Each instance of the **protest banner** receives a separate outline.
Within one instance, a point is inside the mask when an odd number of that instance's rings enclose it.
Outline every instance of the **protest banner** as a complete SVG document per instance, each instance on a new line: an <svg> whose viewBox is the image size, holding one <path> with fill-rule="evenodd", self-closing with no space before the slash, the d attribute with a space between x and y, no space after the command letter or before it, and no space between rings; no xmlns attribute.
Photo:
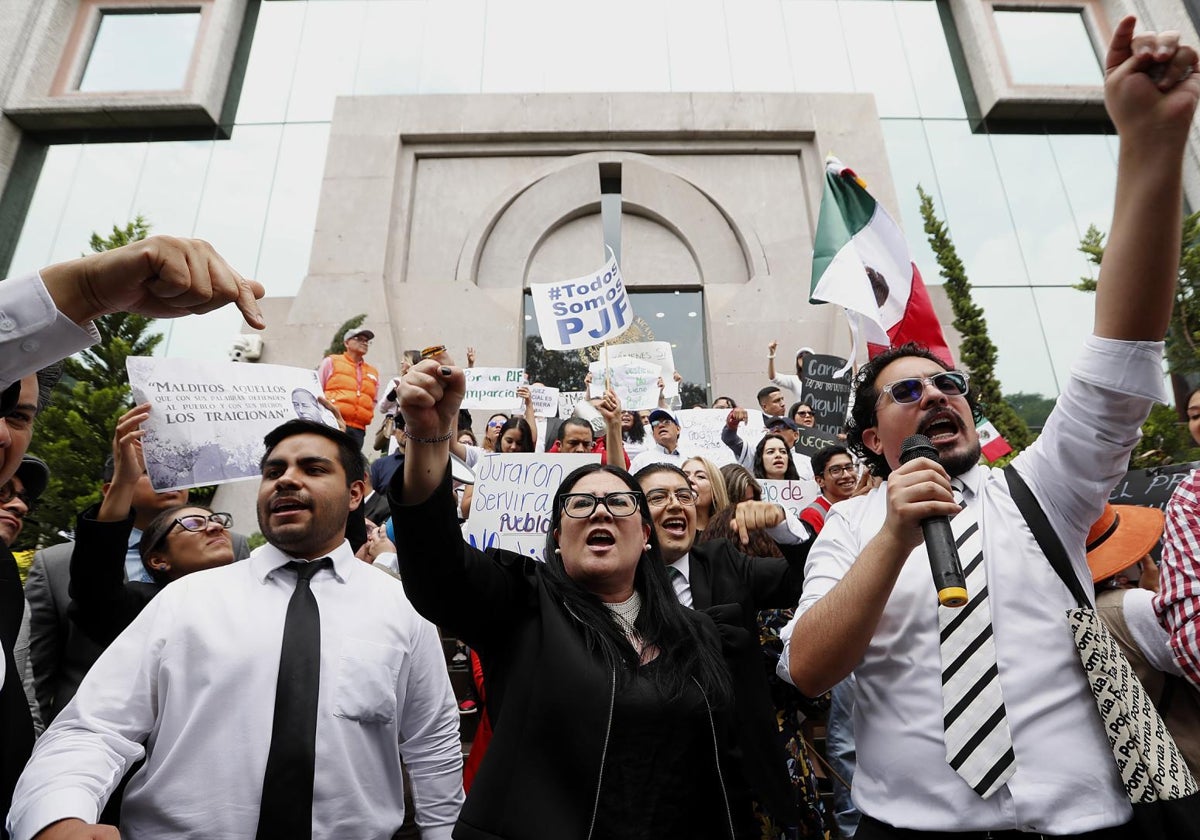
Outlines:
<svg viewBox="0 0 1200 840"><path fill-rule="evenodd" d="M829 446L843 444L836 436L814 427L810 428L801 427L795 449L802 454L812 456L818 451Z"/></svg>
<svg viewBox="0 0 1200 840"><path fill-rule="evenodd" d="M663 396L669 399L679 395L678 383L674 381L673 375L676 369L670 342L661 341L612 344L606 348L611 361L621 358L635 359L659 366L664 384Z"/></svg>
<svg viewBox="0 0 1200 840"><path fill-rule="evenodd" d="M1131 470L1126 473L1110 493L1109 502L1115 505L1134 505L1164 509L1172 494L1180 483L1195 469L1200 466L1200 461L1188 464L1172 465L1145 469Z"/></svg>
<svg viewBox="0 0 1200 840"><path fill-rule="evenodd" d="M630 326L634 316L615 256L606 265L596 271L574 279L529 285L543 345L546 349L561 351L593 346L618 336Z"/></svg>
<svg viewBox="0 0 1200 840"><path fill-rule="evenodd" d="M680 451L688 456L698 456L706 458L719 467L736 461L732 450L722 442L720 435L729 413L729 409L689 409L676 412L681 428L678 447ZM738 435L753 451L763 434L762 417L760 411L748 412L748 422L739 426Z"/></svg>
<svg viewBox="0 0 1200 840"><path fill-rule="evenodd" d="M465 369L466 381L466 391L461 407L468 409L488 409L492 411L514 413L524 411L524 402L517 394L517 388L524 383L524 371L518 368L502 368L476 367Z"/></svg>
<svg viewBox="0 0 1200 840"><path fill-rule="evenodd" d="M609 360L607 367L603 358L588 365L592 377L590 395L594 397L603 395L606 380L619 399L623 410L630 411L651 410L658 407L659 395L658 382L663 372L659 366L633 358L616 358Z"/></svg>
<svg viewBox="0 0 1200 840"><path fill-rule="evenodd" d="M298 417L337 426L332 414L316 402L322 390L314 370L273 365L204 361L175 358L130 357L125 361L135 402L150 402L151 409L142 441L147 471L154 490L160 491L223 483L259 476L264 434L283 423Z"/></svg>
<svg viewBox="0 0 1200 840"><path fill-rule="evenodd" d="M850 385L850 371L839 377L835 373L846 367L846 360L832 355L810 354L805 357L803 364L803 401L812 407L815 415L816 429L834 435L842 431L849 407Z"/></svg>
<svg viewBox="0 0 1200 840"><path fill-rule="evenodd" d="M571 416L577 403L586 397L586 392L582 391L560 391L558 395L558 416L564 419Z"/></svg>
<svg viewBox="0 0 1200 840"><path fill-rule="evenodd" d="M781 505L798 517L801 511L810 505L820 493L819 487L814 480L781 480L757 479L762 489L762 500L768 502Z"/></svg>
<svg viewBox="0 0 1200 840"><path fill-rule="evenodd" d="M554 495L565 476L578 467L599 462L599 454L557 454L497 453L484 456L476 466L470 515L463 527L464 538L478 549L501 548L543 561L546 536L549 530Z"/></svg>
<svg viewBox="0 0 1200 840"><path fill-rule="evenodd" d="M530 390L535 417L546 418L557 416L559 408L559 389L540 385L531 385Z"/></svg>

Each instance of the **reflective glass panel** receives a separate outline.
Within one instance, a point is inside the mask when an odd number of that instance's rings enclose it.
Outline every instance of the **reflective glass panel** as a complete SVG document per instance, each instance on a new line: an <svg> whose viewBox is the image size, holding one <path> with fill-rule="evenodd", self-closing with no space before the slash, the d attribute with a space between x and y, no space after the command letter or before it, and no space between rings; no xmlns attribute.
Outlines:
<svg viewBox="0 0 1200 840"><path fill-rule="evenodd" d="M997 361L995 370L1003 395L1019 392L1055 397L1059 392L1056 368L1048 350L1044 316L1049 315L1056 330L1061 313L1040 311L1031 287L1006 289L974 287L971 297L984 311L990 339L997 348ZM1073 359L1081 345L1076 344L1069 355L1068 362Z"/></svg>
<svg viewBox="0 0 1200 840"><path fill-rule="evenodd" d="M923 122L915 119L887 119L881 120L890 168L900 210L900 217L897 221L904 231L914 261L921 273L927 286L942 283L934 254L928 243L920 210L919 186L932 197L936 214L944 220L946 215L941 203L939 184L927 141Z"/></svg>
<svg viewBox="0 0 1200 840"><path fill-rule="evenodd" d="M10 266L9 276L16 276L37 270L53 261L54 242L62 214L69 196L82 150L80 145L51 146L47 152Z"/></svg>
<svg viewBox="0 0 1200 840"><path fill-rule="evenodd" d="M285 117L299 48L304 28L306 4L297 2L264 2L260 7L236 115L237 123L281 122Z"/></svg>
<svg viewBox="0 0 1200 840"><path fill-rule="evenodd" d="M920 115L911 72L905 51L892 0L861 0L857 2L843 2L838 7L845 32L850 34L845 38L856 92L874 93L880 116L912 117Z"/></svg>
<svg viewBox="0 0 1200 840"><path fill-rule="evenodd" d="M335 96L353 93L365 4L356 0L308 0L307 8L286 117L289 122L328 120L332 118Z"/></svg>
<svg viewBox="0 0 1200 840"><path fill-rule="evenodd" d="M671 90L679 92L698 91L733 91L733 79L727 40L724 4L719 0L666 0Z"/></svg>
<svg viewBox="0 0 1200 840"><path fill-rule="evenodd" d="M781 4L795 88L799 92L853 92L855 88L837 0L798 0ZM822 37L811 37L814 32L822 32Z"/></svg>
<svg viewBox="0 0 1200 840"><path fill-rule="evenodd" d="M786 31L778 0L726 0L725 11L730 56L732 65L734 89L740 91L758 91L791 92L794 88Z"/></svg>
<svg viewBox="0 0 1200 840"><path fill-rule="evenodd" d="M105 143L83 145L69 196L59 221L52 257L56 261L77 257L86 252L93 231L107 237L114 225L123 227L135 216L134 197L148 150L149 143Z"/></svg>
<svg viewBox="0 0 1200 840"><path fill-rule="evenodd" d="M354 94L395 94L414 93L418 91L426 4L412 0L379 0L367 3L363 24L362 42L354 85Z"/></svg>
<svg viewBox="0 0 1200 840"><path fill-rule="evenodd" d="M326 124L284 126L268 207L263 237L254 276L266 285L271 296L289 296L297 294L308 269L322 179L312 176L323 171L330 127Z"/></svg>
<svg viewBox="0 0 1200 840"><path fill-rule="evenodd" d="M485 5L484 0L441 0L426 4L424 37L418 90L422 93L477 93L481 90L484 35Z"/></svg>
<svg viewBox="0 0 1200 840"><path fill-rule="evenodd" d="M199 10L159 10L146 12L105 11L101 13L99 24L78 89L82 91L122 91L177 90L185 86L201 18Z"/></svg>
<svg viewBox="0 0 1200 840"><path fill-rule="evenodd" d="M1081 12L1077 10L997 10L993 14L1007 60L1010 80L1015 84L1060 85L1102 85L1103 78L1098 55Z"/></svg>

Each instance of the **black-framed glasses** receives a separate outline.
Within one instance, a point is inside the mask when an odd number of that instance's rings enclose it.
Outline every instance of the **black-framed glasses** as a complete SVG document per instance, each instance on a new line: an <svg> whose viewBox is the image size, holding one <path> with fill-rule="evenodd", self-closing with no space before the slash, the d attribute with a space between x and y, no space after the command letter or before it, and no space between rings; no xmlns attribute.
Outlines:
<svg viewBox="0 0 1200 840"><path fill-rule="evenodd" d="M223 512L215 512L209 515L195 514L180 517L175 519L172 526L177 525L187 531L192 532L197 532L205 530L210 522L216 524L223 530L231 527L233 523L233 518L231 514Z"/></svg>
<svg viewBox="0 0 1200 840"><path fill-rule="evenodd" d="M649 491L645 494L648 503L653 509L667 506L673 497L682 506L691 506L697 503L697 495L694 491L685 488L671 489L657 489Z"/></svg>
<svg viewBox="0 0 1200 840"><path fill-rule="evenodd" d="M828 466L824 472L831 477L836 478L845 474L855 475L856 471L856 466L852 463L850 464Z"/></svg>
<svg viewBox="0 0 1200 840"><path fill-rule="evenodd" d="M0 504L6 504L15 498L19 498L27 508L27 512L32 512L36 505L36 499L24 490L20 491L16 490L14 482L11 480L0 486Z"/></svg>
<svg viewBox="0 0 1200 840"><path fill-rule="evenodd" d="M880 398L885 394L898 404L911 404L920 400L927 385L932 384L944 396L965 396L969 390L969 375L962 371L943 371L927 377L916 377L901 379L883 386Z"/></svg>
<svg viewBox="0 0 1200 840"><path fill-rule="evenodd" d="M586 493L573 493L564 495L561 500L562 512L570 518L582 519L590 516L601 502L613 517L628 517L639 511L639 494L632 491L620 491L609 493L601 497Z"/></svg>

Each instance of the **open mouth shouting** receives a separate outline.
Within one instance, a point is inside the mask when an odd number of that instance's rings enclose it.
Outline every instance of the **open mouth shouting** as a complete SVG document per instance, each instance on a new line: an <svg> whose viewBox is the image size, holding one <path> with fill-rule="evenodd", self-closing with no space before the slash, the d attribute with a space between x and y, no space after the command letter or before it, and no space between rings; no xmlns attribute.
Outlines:
<svg viewBox="0 0 1200 840"><path fill-rule="evenodd" d="M953 442L964 429L962 421L958 414L942 406L931 411L922 422L918 428L918 433L927 436L935 447L945 446Z"/></svg>
<svg viewBox="0 0 1200 840"><path fill-rule="evenodd" d="M269 506L269 512L272 517L286 520L294 518L309 509L310 505L307 501L296 495L278 496L272 500Z"/></svg>
<svg viewBox="0 0 1200 840"><path fill-rule="evenodd" d="M616 536L608 527L599 527L590 531L587 536L585 542L588 547L594 550L605 551L616 545Z"/></svg>
<svg viewBox="0 0 1200 840"><path fill-rule="evenodd" d="M668 516L661 520L659 524L659 528L664 534L674 538L683 539L688 538L688 523L686 517L682 516Z"/></svg>

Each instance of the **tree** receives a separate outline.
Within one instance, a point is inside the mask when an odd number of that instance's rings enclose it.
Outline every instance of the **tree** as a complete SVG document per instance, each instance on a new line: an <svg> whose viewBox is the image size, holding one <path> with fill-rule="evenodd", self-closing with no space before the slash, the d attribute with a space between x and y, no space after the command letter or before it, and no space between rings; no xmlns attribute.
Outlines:
<svg viewBox="0 0 1200 840"><path fill-rule="evenodd" d="M366 319L366 312L349 319L340 326L332 338L329 346L324 352L323 356L337 355L341 354L345 351L345 347L343 337L348 330L356 328L362 325Z"/></svg>
<svg viewBox="0 0 1200 840"><path fill-rule="evenodd" d="M1031 429L1042 429L1051 411L1056 403L1056 399L1035 393L1018 392L1013 394L1005 395L1003 398Z"/></svg>
<svg viewBox="0 0 1200 840"><path fill-rule="evenodd" d="M541 382L550 387L555 387L565 390L582 390L584 386L584 378L588 371L588 366L577 353L569 353L546 350L539 335L531 335L526 338L525 347L525 370L530 382Z"/></svg>
<svg viewBox="0 0 1200 840"><path fill-rule="evenodd" d="M941 276L945 279L945 289L955 315L953 326L961 335L960 355L964 366L971 372L970 387L976 395L982 411L1017 453L1030 445L1033 438L1026 423L1004 399L995 371L997 350L990 338L982 309L973 302L970 283L945 225L936 215L931 197L918 185L924 229L939 264Z"/></svg>
<svg viewBox="0 0 1200 840"><path fill-rule="evenodd" d="M111 434L118 418L128 409L130 392L124 360L131 355L150 355L164 337L152 331L154 319L126 313L116 313L96 318L95 325L101 338L100 343L64 361L64 374L54 391L52 404L38 418L31 451L48 463L52 476L34 517L28 518L18 546L23 548L49 545L62 540L61 534L73 532L77 513L100 500L103 465L111 452ZM151 226L140 216L122 228L115 226L108 238L93 234L89 247L97 253L146 238Z"/></svg>

